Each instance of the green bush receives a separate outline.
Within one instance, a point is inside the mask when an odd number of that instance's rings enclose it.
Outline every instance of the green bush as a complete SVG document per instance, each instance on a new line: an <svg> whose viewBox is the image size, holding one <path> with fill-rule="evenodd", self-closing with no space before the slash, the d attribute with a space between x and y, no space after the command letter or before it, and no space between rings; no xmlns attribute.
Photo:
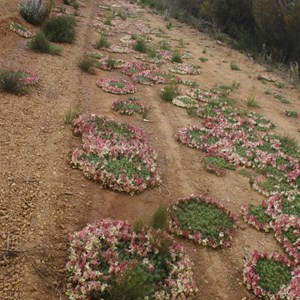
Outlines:
<svg viewBox="0 0 300 300"><path fill-rule="evenodd" d="M182 63L183 59L182 61L182 57L181 54L178 52L180 51L174 51L171 59L172 62L181 63Z"/></svg>
<svg viewBox="0 0 300 300"><path fill-rule="evenodd" d="M152 217L151 224L151 226L155 229L159 229L164 230L167 228L168 222L168 212L166 207L164 206L160 206L157 210Z"/></svg>
<svg viewBox="0 0 300 300"><path fill-rule="evenodd" d="M110 44L105 36L101 35L99 39L96 43L96 47L97 49L104 48L109 48L110 46Z"/></svg>
<svg viewBox="0 0 300 300"><path fill-rule="evenodd" d="M75 25L75 18L72 16L57 16L46 21L43 26L43 30L46 36L50 41L57 42L65 42L70 43L74 41L76 36Z"/></svg>
<svg viewBox="0 0 300 300"><path fill-rule="evenodd" d="M0 91L10 93L10 94L21 95L25 94L27 92L26 85L19 79L21 79L21 75L20 73L6 70L1 70L0 68Z"/></svg>
<svg viewBox="0 0 300 300"><path fill-rule="evenodd" d="M45 32L39 31L34 38L29 41L28 44L29 48L36 52L47 53L49 53L55 55L60 55L61 51L61 49L59 46L53 45L48 41L44 33Z"/></svg>
<svg viewBox="0 0 300 300"><path fill-rule="evenodd" d="M160 95L162 99L167 101L171 101L176 97L178 96L177 86L173 84L170 84L165 86Z"/></svg>
<svg viewBox="0 0 300 300"><path fill-rule="evenodd" d="M20 3L20 13L23 18L28 22L34 25L38 25L42 24L42 22L48 18L50 13L50 6L48 6L41 0L22 0Z"/></svg>
<svg viewBox="0 0 300 300"><path fill-rule="evenodd" d="M140 38L136 41L136 42L134 46L134 50L139 52L142 53L146 53L148 49L146 43L144 39Z"/></svg>
<svg viewBox="0 0 300 300"><path fill-rule="evenodd" d="M91 57L85 56L79 60L78 65L81 70L86 73L93 74L94 74L93 66L95 65L96 61L96 59Z"/></svg>

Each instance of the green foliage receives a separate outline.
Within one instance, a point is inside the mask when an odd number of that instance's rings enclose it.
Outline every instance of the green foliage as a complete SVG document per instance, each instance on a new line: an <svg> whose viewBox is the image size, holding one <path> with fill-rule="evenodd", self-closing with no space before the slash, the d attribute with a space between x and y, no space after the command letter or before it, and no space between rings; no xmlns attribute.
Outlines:
<svg viewBox="0 0 300 300"><path fill-rule="evenodd" d="M164 206L160 206L156 211L152 217L151 224L151 226L155 229L159 229L164 230L167 228L168 222L168 212L166 207Z"/></svg>
<svg viewBox="0 0 300 300"><path fill-rule="evenodd" d="M170 85L166 85L160 95L162 99L167 101L171 101L176 97L178 96L177 86L173 84L168 84Z"/></svg>
<svg viewBox="0 0 300 300"><path fill-rule="evenodd" d="M284 88L285 86L286 85L282 82L277 82L279 83L275 83L275 86L280 89Z"/></svg>
<svg viewBox="0 0 300 300"><path fill-rule="evenodd" d="M299 117L299 113L295 111L291 111L287 110L285 113L288 117L297 118Z"/></svg>
<svg viewBox="0 0 300 300"><path fill-rule="evenodd" d="M209 61L208 60L208 58L204 57L200 57L199 60L204 63L205 62Z"/></svg>
<svg viewBox="0 0 300 300"><path fill-rule="evenodd" d="M46 21L43 25L43 30L46 36L50 41L57 42L63 42L72 43L75 39L76 35L75 26L75 18L72 16L58 16L50 19Z"/></svg>
<svg viewBox="0 0 300 300"><path fill-rule="evenodd" d="M110 44L105 36L101 35L99 39L96 43L96 48L98 49L105 48L109 48L111 44Z"/></svg>
<svg viewBox="0 0 300 300"><path fill-rule="evenodd" d="M65 115L64 122L67 125L72 124L75 119L79 116L81 110L79 106L78 105L73 108L71 108L67 111Z"/></svg>
<svg viewBox="0 0 300 300"><path fill-rule="evenodd" d="M252 205L250 205L249 208L249 215L254 216L255 216L258 221L259 222L263 224L268 224L272 221L272 217L266 214L266 210L263 206L259 205L258 206Z"/></svg>
<svg viewBox="0 0 300 300"><path fill-rule="evenodd" d="M35 37L28 42L28 44L29 48L36 52L47 53L54 55L60 55L61 53L61 48L58 46L51 44L47 39L44 33L45 32L39 31L35 36Z"/></svg>
<svg viewBox="0 0 300 300"><path fill-rule="evenodd" d="M287 200L283 202L282 206L282 210L284 214L292 215L296 215L296 216L300 217L300 196L298 195L296 195L294 200L291 201Z"/></svg>
<svg viewBox="0 0 300 300"><path fill-rule="evenodd" d="M81 70L86 73L93 74L95 73L95 70L94 72L93 67L96 63L96 59L92 57L86 56L84 56L79 60L78 65Z"/></svg>
<svg viewBox="0 0 300 300"><path fill-rule="evenodd" d="M271 259L260 258L257 262L256 268L255 270L259 276L259 280L258 285L265 290L274 294L278 291L278 289L287 284L291 281L292 277L291 270L285 263Z"/></svg>
<svg viewBox="0 0 300 300"><path fill-rule="evenodd" d="M49 17L51 7L47 6L42 0L22 0L20 3L20 13L23 18L29 23L33 24L34 25L40 25L45 20Z"/></svg>
<svg viewBox="0 0 300 300"><path fill-rule="evenodd" d="M182 57L179 51L174 51L172 56L171 61L177 63L182 63L183 59L182 61Z"/></svg>
<svg viewBox="0 0 300 300"><path fill-rule="evenodd" d="M106 63L109 68L113 70L116 68L116 61L112 58L110 57L108 58Z"/></svg>
<svg viewBox="0 0 300 300"><path fill-rule="evenodd" d="M104 24L110 26L112 25L112 21L111 17L106 17L105 21L104 19Z"/></svg>
<svg viewBox="0 0 300 300"><path fill-rule="evenodd" d="M202 201L196 199L191 201L186 204L181 203L178 207L174 212L179 221L179 225L181 230L188 230L197 231L201 232L202 238L203 239L215 238L218 241L223 238L220 234L222 231L226 236L226 232L233 228L233 222L227 214L226 214L219 208L213 204Z"/></svg>
<svg viewBox="0 0 300 300"><path fill-rule="evenodd" d="M0 69L0 91L16 95L23 95L27 93L27 88L25 84L20 80L23 77L20 73L12 71Z"/></svg>
<svg viewBox="0 0 300 300"><path fill-rule="evenodd" d="M212 165L220 169L226 169L235 170L236 168L236 166L226 161L223 157L215 156L209 156L205 158L204 159L205 164Z"/></svg>
<svg viewBox="0 0 300 300"><path fill-rule="evenodd" d="M148 50L145 39L141 38L139 38L134 45L134 50L139 52L142 53L147 53Z"/></svg>
<svg viewBox="0 0 300 300"><path fill-rule="evenodd" d="M167 22L166 24L166 28L169 30L171 30L173 26L172 22Z"/></svg>
<svg viewBox="0 0 300 300"><path fill-rule="evenodd" d="M257 100L256 99L255 93L253 90L252 93L248 96L247 101L247 106L253 108L258 108L260 107Z"/></svg>

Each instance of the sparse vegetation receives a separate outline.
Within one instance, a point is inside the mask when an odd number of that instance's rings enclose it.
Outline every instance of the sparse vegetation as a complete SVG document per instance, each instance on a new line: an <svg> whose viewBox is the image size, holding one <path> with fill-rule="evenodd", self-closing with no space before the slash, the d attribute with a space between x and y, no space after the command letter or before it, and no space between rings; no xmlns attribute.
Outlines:
<svg viewBox="0 0 300 300"><path fill-rule="evenodd" d="M208 58L204 57L200 57L199 60L204 63L205 62L209 61L208 60Z"/></svg>
<svg viewBox="0 0 300 300"><path fill-rule="evenodd" d="M157 229L166 230L168 223L168 212L166 207L164 206L160 206L156 211L152 217L151 224L151 226L155 229Z"/></svg>
<svg viewBox="0 0 300 300"><path fill-rule="evenodd" d="M136 41L135 45L134 43L134 50L139 52L142 53L147 53L148 50L145 39L141 38L138 38Z"/></svg>
<svg viewBox="0 0 300 300"><path fill-rule="evenodd" d="M107 38L103 35L101 35L99 39L96 43L96 48L98 49L105 48L109 48L111 44L108 42Z"/></svg>
<svg viewBox="0 0 300 300"><path fill-rule="evenodd" d="M182 57L179 51L174 51L172 57L171 61L177 63L182 63L183 59L182 61Z"/></svg>
<svg viewBox="0 0 300 300"><path fill-rule="evenodd" d="M23 95L27 93L27 88L25 84L20 80L21 76L18 72L14 72L9 70L0 69L0 91L12 94L19 95Z"/></svg>
<svg viewBox="0 0 300 300"><path fill-rule="evenodd" d="M95 72L93 68L95 66L96 60L95 58L87 56L84 56L79 60L78 65L81 70L86 73L92 74L96 73Z"/></svg>
<svg viewBox="0 0 300 300"><path fill-rule="evenodd" d="M248 95L247 102L247 106L253 108L258 108L260 107L257 100L256 101L256 96L254 88L249 96Z"/></svg>
<svg viewBox="0 0 300 300"><path fill-rule="evenodd" d="M170 85L166 85L161 92L160 96L161 96L162 99L167 101L171 101L176 97L178 96L177 86L174 84L168 84Z"/></svg>
<svg viewBox="0 0 300 300"><path fill-rule="evenodd" d="M36 52L44 53L48 53L54 55L60 55L62 49L58 46L50 43L47 39L43 31L39 31L35 36L35 37L28 42L28 47L31 49Z"/></svg>
<svg viewBox="0 0 300 300"><path fill-rule="evenodd" d="M75 26L75 20L73 16L57 16L47 20L43 26L43 30L46 36L50 41L57 42L61 43L62 42L72 43L75 39L76 35Z"/></svg>
<svg viewBox="0 0 300 300"><path fill-rule="evenodd" d="M72 124L75 119L79 116L81 110L79 106L78 105L76 106L71 108L67 111L65 115L64 122L67 125Z"/></svg>

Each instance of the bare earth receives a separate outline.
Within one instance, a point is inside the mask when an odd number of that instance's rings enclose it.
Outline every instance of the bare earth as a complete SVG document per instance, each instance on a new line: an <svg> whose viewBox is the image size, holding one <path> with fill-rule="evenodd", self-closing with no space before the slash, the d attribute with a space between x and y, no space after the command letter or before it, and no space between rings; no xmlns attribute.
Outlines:
<svg viewBox="0 0 300 300"><path fill-rule="evenodd" d="M139 84L137 96L151 107L148 117L152 122L143 122L140 116L121 116L111 111L111 101L127 96L115 96L103 92L94 84L99 77L129 79L119 71L109 73L98 69L96 76L82 74L76 64L80 56L93 49L93 45L99 36L91 25L100 1L94 0L83 0L84 6L79 11L76 42L71 45L63 45L63 55L57 57L35 53L26 48L26 40L7 29L12 19L26 25L18 14L18 0L0 0L0 66L29 69L41 77L40 85L25 96L1 94L0 111L0 250L0 299L41 300L64 299L66 249L68 232L73 232L96 220L105 217L128 220L133 223L138 219L148 220L159 205L174 203L178 198L194 192L205 193L222 201L229 209L238 214L242 203L258 204L263 198L249 187L248 179L233 171L221 178L206 172L201 161L201 152L183 146L175 140L174 135L179 128L192 124L200 124L200 119L188 117L187 112L159 99L160 86L148 87ZM82 107L82 112L101 113L109 115L121 121L127 121L144 129L152 145L159 155L159 166L163 179L163 185L159 188L147 191L138 196L130 196L101 189L96 183L86 180L80 171L72 169L69 164L69 154L79 142L72 134L72 127L64 124L64 117L67 111L78 104ZM260 107L255 110L270 119L277 125L276 133L287 133L299 141L299 120L284 116L284 110L300 110L298 91L292 90L287 81L285 90L278 90L291 100L289 107L263 92L269 89L275 92L277 88L271 83L263 84L256 77L265 72L265 68L255 63L249 58L184 25L174 22L174 27L168 32L173 48L181 38L187 43L187 48L193 55L190 63L200 64L199 57L206 56L209 60L202 67L201 75L187 78L198 81L203 89L237 81L242 85L232 96L240 107L248 111L246 100L254 86ZM182 240L194 263L194 271L199 290L195 299L216 300L235 300L256 299L246 289L242 282L243 258L256 249L260 251L281 251L272 234L260 233L241 221L241 227L232 246L224 250L211 250ZM153 28L166 28L162 17L147 12L140 17ZM230 63L234 59L242 70L238 72L230 70ZM132 54L111 54L116 57L131 61ZM111 38L112 43L117 43L124 33ZM4 249L33 250L22 252L9 252ZM208 53L201 54L205 47ZM278 77L279 82L285 80Z"/></svg>

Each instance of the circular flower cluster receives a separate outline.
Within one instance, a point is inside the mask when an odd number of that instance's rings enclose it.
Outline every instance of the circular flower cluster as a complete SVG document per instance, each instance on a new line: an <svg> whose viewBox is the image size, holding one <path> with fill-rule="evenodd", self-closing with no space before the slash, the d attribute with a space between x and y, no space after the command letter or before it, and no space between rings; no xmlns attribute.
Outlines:
<svg viewBox="0 0 300 300"><path fill-rule="evenodd" d="M170 213L169 230L176 235L185 237L199 244L206 245L214 248L222 246L229 246L237 230L238 225L237 223L238 217L226 209L219 201L202 195L191 194L191 195L180 199L176 204L170 206L169 211ZM209 215L212 220L206 220L206 225L198 225L199 218L195 221L192 215L194 214L195 219L198 212L204 204L207 211L211 210L211 213L207 212L206 217ZM218 215L223 215L228 228L219 228L221 223L217 225L218 229L217 237L216 234L215 227L212 223L216 222L216 210ZM198 205L199 203L201 206L199 209ZM180 217L187 215L182 219ZM217 220L218 223L221 220Z"/></svg>
<svg viewBox="0 0 300 300"><path fill-rule="evenodd" d="M154 187L161 182L156 163L156 153L149 145L142 130L126 124L116 122L106 117L99 115L81 115L75 122L75 134L82 135L83 145L83 149L77 149L73 152L71 163L74 167L81 169L86 177L94 180L100 183L104 187L117 191L132 194L141 192L148 188Z"/></svg>
<svg viewBox="0 0 300 300"><path fill-rule="evenodd" d="M184 251L183 247L171 240L171 237L161 232L156 232L152 230L138 232L134 232L131 226L125 221L104 219L94 224L89 225L80 231L74 233L69 236L69 256L66 267L68 274L67 294L70 299L85 300L96 294L103 300L111 292L116 281L121 280L128 274L133 274L138 275L137 270L141 271L148 278L144 285L150 289L145 291L149 298L158 300L163 299L189 299L197 290L193 278L193 274L191 270L192 264L190 260ZM139 281L146 279L140 277Z"/></svg>
<svg viewBox="0 0 300 300"><path fill-rule="evenodd" d="M200 66L195 65L191 64L174 64L169 70L174 73L185 75L196 75L200 74Z"/></svg>
<svg viewBox="0 0 300 300"><path fill-rule="evenodd" d="M133 83L129 82L126 80L116 80L104 78L100 78L96 83L98 87L102 88L103 91L108 92L114 94L124 95L125 94L132 94L136 92L136 89Z"/></svg>
<svg viewBox="0 0 300 300"><path fill-rule="evenodd" d="M17 69L12 71L12 74L18 75L19 80L24 84L28 86L31 86L37 84L37 82L40 80L39 76L29 71L22 69Z"/></svg>
<svg viewBox="0 0 300 300"><path fill-rule="evenodd" d="M175 105L179 107L186 108L194 108L198 106L198 102L192 98L184 95L180 96L178 96L173 99L172 102Z"/></svg>
<svg viewBox="0 0 300 300"><path fill-rule="evenodd" d="M265 254L254 251L252 255L248 261L246 261L243 274L244 282L249 290L252 290L255 295L262 298L278 300L281 299L290 300L294 300L299 299L300 293L299 289L299 285L297 286L299 282L299 269L295 268L295 263L289 260L283 256L277 253L269 253ZM291 277L292 279L288 285L284 285L279 288L275 293L273 293L264 289L260 286L260 277L256 270L257 262L262 259L272 260L276 262L280 262L284 264L291 269Z"/></svg>
<svg viewBox="0 0 300 300"><path fill-rule="evenodd" d="M131 115L135 112L140 114L144 112L146 108L145 107L142 103L133 99L130 99L126 100L118 100L113 102L112 105L112 109L119 112L120 114L124 114Z"/></svg>

